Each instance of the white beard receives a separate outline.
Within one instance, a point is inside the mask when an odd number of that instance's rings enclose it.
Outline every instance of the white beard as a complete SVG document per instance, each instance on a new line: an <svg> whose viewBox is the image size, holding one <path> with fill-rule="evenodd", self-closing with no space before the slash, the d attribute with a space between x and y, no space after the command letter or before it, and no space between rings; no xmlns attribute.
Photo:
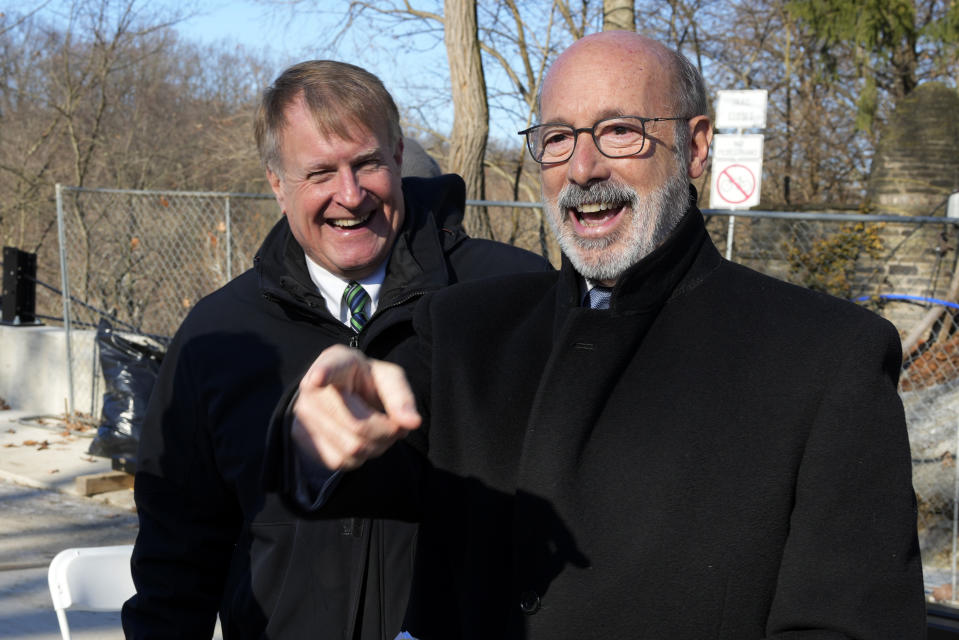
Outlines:
<svg viewBox="0 0 959 640"><path fill-rule="evenodd" d="M683 172L674 172L667 182L643 196L627 185L610 181L595 184L586 189L567 183L555 201L546 201L547 218L561 249L579 274L593 281L614 281L628 269L657 248L672 232L685 212L689 199L688 182ZM576 234L566 214L569 207L589 202L621 202L628 207L624 215L630 216L614 232L601 238L585 238Z"/></svg>

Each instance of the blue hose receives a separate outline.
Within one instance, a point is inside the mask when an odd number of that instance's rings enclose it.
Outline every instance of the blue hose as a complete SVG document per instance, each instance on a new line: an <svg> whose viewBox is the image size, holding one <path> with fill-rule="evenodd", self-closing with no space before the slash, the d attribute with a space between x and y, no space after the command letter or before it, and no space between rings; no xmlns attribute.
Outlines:
<svg viewBox="0 0 959 640"><path fill-rule="evenodd" d="M867 301L877 297L884 300L894 300L909 301L924 302L932 304L944 306L955 309L959 309L959 303L932 298L928 297L898 294L883 294L876 296L862 296L851 300L857 302Z"/></svg>

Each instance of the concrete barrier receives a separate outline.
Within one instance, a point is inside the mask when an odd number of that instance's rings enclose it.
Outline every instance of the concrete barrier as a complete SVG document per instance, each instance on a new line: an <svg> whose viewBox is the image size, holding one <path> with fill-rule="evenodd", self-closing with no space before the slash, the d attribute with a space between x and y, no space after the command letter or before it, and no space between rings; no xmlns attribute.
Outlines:
<svg viewBox="0 0 959 640"><path fill-rule="evenodd" d="M61 415L65 413L69 393L69 383L65 329L60 327L0 325L0 395L12 409L43 415ZM100 406L97 396L105 387L98 367L94 367L95 330L75 330L70 333L74 354L84 354L74 361L74 410L89 413ZM96 369L97 375L90 375Z"/></svg>

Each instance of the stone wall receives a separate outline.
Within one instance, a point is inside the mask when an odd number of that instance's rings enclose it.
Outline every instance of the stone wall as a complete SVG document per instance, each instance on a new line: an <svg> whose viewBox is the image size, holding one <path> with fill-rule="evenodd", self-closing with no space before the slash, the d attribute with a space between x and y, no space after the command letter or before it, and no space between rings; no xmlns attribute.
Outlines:
<svg viewBox="0 0 959 640"><path fill-rule="evenodd" d="M882 238L889 259L879 266L881 278L879 293L907 295L936 299L946 299L956 265L957 228L953 225L925 224L921 226L910 226L889 223L885 225ZM923 303L897 302L887 302L882 314L895 323L902 333L907 333L926 314L927 305Z"/></svg>
<svg viewBox="0 0 959 640"><path fill-rule="evenodd" d="M957 227L946 223L874 223L881 226L877 232L882 242L880 256L874 259L861 253L848 280L850 285L846 297L853 298L895 294L939 299L946 295L956 263ZM790 252L809 253L816 250L817 244L834 238L847 224L836 222L737 217L736 221L733 260L767 274L803 286L811 286L802 273L791 270ZM920 302L888 301L878 310L906 334L926 312L928 305ZM708 219L707 228L722 253L726 251L728 219L720 215ZM849 212L825 211L839 215ZM836 295L844 294L830 289Z"/></svg>
<svg viewBox="0 0 959 640"><path fill-rule="evenodd" d="M881 135L874 161L868 188L868 203L874 212L903 215L942 215L944 211L943 203L950 193L959 189L959 92L940 83L931 82L920 85L898 105Z"/></svg>
<svg viewBox="0 0 959 640"><path fill-rule="evenodd" d="M940 83L929 82L921 85L897 106L880 138L868 187L867 206L871 212L880 214L918 216L944 216L947 197L959 187L959 92ZM911 295L941 298L946 297L956 264L957 236L955 226L934 224L911 228L889 224L882 235L884 246L893 254L882 267L882 293ZM903 332L924 315L926 309L906 303L889 304L884 312Z"/></svg>

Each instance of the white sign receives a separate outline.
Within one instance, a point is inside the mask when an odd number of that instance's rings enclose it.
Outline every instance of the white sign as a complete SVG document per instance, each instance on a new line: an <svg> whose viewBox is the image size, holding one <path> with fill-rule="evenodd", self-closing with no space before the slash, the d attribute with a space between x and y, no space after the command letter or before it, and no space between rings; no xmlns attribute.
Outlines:
<svg viewBox="0 0 959 640"><path fill-rule="evenodd" d="M760 200L763 150L764 137L760 134L742 135L718 134L713 137L712 170L709 207L715 209L744 209L758 205Z"/></svg>
<svg viewBox="0 0 959 640"><path fill-rule="evenodd" d="M959 217L959 192L954 192L948 197L947 204L947 217L954 218Z"/></svg>
<svg viewBox="0 0 959 640"><path fill-rule="evenodd" d="M767 90L722 90L717 92L716 119L714 125L717 129L731 128L735 129L766 128Z"/></svg>

